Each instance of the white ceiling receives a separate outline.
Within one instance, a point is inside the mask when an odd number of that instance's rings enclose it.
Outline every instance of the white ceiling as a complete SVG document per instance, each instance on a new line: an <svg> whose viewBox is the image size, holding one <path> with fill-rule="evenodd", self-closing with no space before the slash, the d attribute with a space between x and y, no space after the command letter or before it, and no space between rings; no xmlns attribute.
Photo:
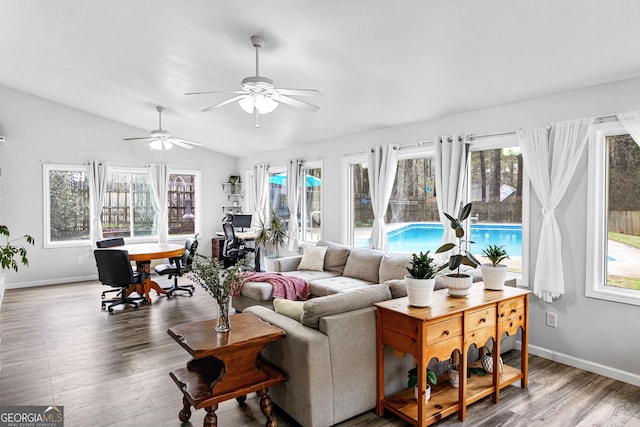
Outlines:
<svg viewBox="0 0 640 427"><path fill-rule="evenodd" d="M423 120L562 91L640 76L640 2L633 0L483 0L436 1L430 0L188 0L0 0L0 84L148 131L157 128L156 104L166 107L162 126L178 137L202 142L207 148L232 155L243 155ZM200 110L225 99L227 95L184 96L184 92L239 89L241 79L255 74L255 54L249 36L262 34L267 43L261 51L261 74L273 79L277 87L319 89L324 97L304 99L320 106L319 112L311 113L284 105L261 119L261 128L254 127L254 119L235 103L203 114Z"/></svg>

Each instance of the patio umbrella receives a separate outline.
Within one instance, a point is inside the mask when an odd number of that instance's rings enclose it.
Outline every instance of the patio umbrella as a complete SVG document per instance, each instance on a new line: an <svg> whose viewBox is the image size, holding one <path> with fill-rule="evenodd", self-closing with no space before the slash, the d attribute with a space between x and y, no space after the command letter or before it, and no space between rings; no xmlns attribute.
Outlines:
<svg viewBox="0 0 640 427"><path fill-rule="evenodd" d="M286 173L280 173L274 175L270 177L269 182L276 185L286 185L287 177ZM316 187L321 186L321 179L307 174L305 180L305 187Z"/></svg>

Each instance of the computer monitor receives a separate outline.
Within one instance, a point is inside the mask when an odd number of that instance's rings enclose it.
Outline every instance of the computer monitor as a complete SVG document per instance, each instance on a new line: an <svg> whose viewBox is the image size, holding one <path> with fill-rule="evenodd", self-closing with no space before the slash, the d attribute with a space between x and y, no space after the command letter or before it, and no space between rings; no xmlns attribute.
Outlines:
<svg viewBox="0 0 640 427"><path fill-rule="evenodd" d="M252 214L234 214L232 220L232 224L235 229L240 229L241 233L245 231L251 227L252 218Z"/></svg>

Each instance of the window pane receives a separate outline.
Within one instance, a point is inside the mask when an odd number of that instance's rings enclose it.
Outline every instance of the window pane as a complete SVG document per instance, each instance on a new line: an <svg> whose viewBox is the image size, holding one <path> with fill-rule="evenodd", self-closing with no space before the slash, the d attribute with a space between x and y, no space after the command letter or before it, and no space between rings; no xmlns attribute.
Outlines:
<svg viewBox="0 0 640 427"><path fill-rule="evenodd" d="M640 267L637 262L640 256L640 149L630 135L626 134L607 137L608 153L608 233L607 286L640 290Z"/></svg>
<svg viewBox="0 0 640 427"><path fill-rule="evenodd" d="M366 163L351 164L352 190L353 198L352 202L353 212L353 223L352 223L354 247L368 247L371 233L371 228L373 221L373 213L369 191L368 167Z"/></svg>
<svg viewBox="0 0 640 427"><path fill-rule="evenodd" d="M301 217L303 218L301 230L301 239L305 241L317 241L321 239L321 205L322 183L322 168L313 168L303 169L304 179L304 196L301 202Z"/></svg>
<svg viewBox="0 0 640 427"><path fill-rule="evenodd" d="M471 216L471 234L470 239L476 243L471 246L472 253L479 256L488 244L503 245L511 258L502 262L508 266L510 271L521 272L522 262L522 170L523 164L519 147L512 147L471 152L471 200L473 204L473 210Z"/></svg>
<svg viewBox="0 0 640 427"><path fill-rule="evenodd" d="M153 236L157 235L157 209L155 205L153 193L150 182L150 178L148 173L132 173L131 173L133 209L133 229L134 237L147 236Z"/></svg>
<svg viewBox="0 0 640 427"><path fill-rule="evenodd" d="M196 178L196 174L171 174L168 194L169 224L169 235L195 234L195 218L196 196L195 192Z"/></svg>
<svg viewBox="0 0 640 427"><path fill-rule="evenodd" d="M86 240L90 239L89 181L85 172L65 170L49 170L50 222L50 241L55 242L81 240Z"/></svg>
<svg viewBox="0 0 640 427"><path fill-rule="evenodd" d="M103 234L105 238L116 237L129 237L152 236L157 234L156 220L157 210L153 201L153 196L148 173L110 172L105 201L102 213Z"/></svg>
<svg viewBox="0 0 640 427"><path fill-rule="evenodd" d="M269 195L270 199L269 203L270 209L268 216L273 212L283 220L284 224L288 224L290 214L289 212L287 196L287 175L286 171L281 173L269 173Z"/></svg>

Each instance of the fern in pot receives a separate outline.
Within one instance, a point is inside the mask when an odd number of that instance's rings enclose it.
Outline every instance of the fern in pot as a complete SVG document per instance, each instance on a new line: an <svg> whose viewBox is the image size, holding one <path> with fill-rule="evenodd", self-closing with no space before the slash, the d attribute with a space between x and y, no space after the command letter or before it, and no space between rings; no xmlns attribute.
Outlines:
<svg viewBox="0 0 640 427"><path fill-rule="evenodd" d="M482 275L485 289L492 290L503 290L508 270L507 266L500 263L509 257L503 245L489 245L483 250L483 254L491 263L483 263L481 266Z"/></svg>
<svg viewBox="0 0 640 427"><path fill-rule="evenodd" d="M408 273L405 277L409 305L417 307L427 307L431 305L435 286L435 276L437 272L435 261L430 255L430 250L423 254L422 250L419 254L413 253L407 269Z"/></svg>
<svg viewBox="0 0 640 427"><path fill-rule="evenodd" d="M473 256L469 250L470 245L475 242L470 240L464 239L465 233L463 225L464 221L469 217L472 209L472 203L467 203L460 211L458 217L454 217L444 212L444 214L450 222L450 227L455 233L458 243L445 243L436 250L436 253L445 253L457 249L449 258L449 262L439 269L448 268L451 272L445 275L444 280L450 296L459 297L467 296L469 288L473 285L473 277L469 274L459 272L461 265L466 265L476 269L481 263Z"/></svg>

